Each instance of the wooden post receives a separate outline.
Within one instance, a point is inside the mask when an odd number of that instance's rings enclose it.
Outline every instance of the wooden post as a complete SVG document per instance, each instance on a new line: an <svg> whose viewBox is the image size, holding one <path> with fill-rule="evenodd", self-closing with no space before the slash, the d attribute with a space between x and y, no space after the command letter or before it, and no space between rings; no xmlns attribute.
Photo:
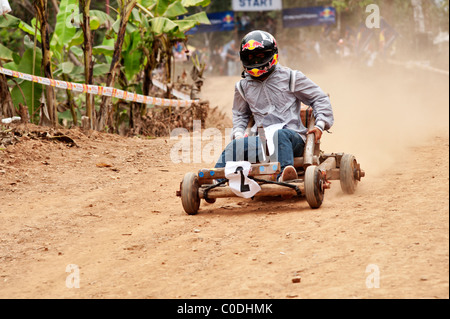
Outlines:
<svg viewBox="0 0 450 319"><path fill-rule="evenodd" d="M303 164L304 168L309 167L307 166L313 165L313 159L315 148L315 134L308 134L306 139L306 143L304 151L304 160ZM314 116L311 115L308 126L308 130L310 130L314 128L315 124L315 120Z"/></svg>

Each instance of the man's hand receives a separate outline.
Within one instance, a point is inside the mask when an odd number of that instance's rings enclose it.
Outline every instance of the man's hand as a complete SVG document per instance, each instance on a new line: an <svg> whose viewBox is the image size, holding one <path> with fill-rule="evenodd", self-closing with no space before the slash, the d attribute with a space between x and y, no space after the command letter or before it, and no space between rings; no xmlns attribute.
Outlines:
<svg viewBox="0 0 450 319"><path fill-rule="evenodd" d="M314 133L315 137L315 143L319 143L318 142L321 138L323 132L317 127L314 127L314 128L308 131L307 134L309 134Z"/></svg>
<svg viewBox="0 0 450 319"><path fill-rule="evenodd" d="M245 137L243 133L239 132L237 132L234 134L234 138L235 140L240 139Z"/></svg>

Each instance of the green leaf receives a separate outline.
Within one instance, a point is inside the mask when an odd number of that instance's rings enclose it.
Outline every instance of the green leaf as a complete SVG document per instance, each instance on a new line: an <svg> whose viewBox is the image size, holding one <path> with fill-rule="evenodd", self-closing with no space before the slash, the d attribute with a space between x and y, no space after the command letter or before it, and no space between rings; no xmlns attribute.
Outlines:
<svg viewBox="0 0 450 319"><path fill-rule="evenodd" d="M64 62L60 64L59 64L53 75L55 76L59 76L62 74L66 74L71 75L74 69L75 65L71 62Z"/></svg>
<svg viewBox="0 0 450 319"><path fill-rule="evenodd" d="M200 12L186 17L182 20L188 20L195 21L201 24L212 24L207 16L206 12Z"/></svg>
<svg viewBox="0 0 450 319"><path fill-rule="evenodd" d="M21 20L18 18L9 14L5 14L7 15L0 15L0 28L16 28L18 27Z"/></svg>
<svg viewBox="0 0 450 319"><path fill-rule="evenodd" d="M112 27L113 31L117 34L119 32L120 24L120 19L117 19L112 25Z"/></svg>
<svg viewBox="0 0 450 319"><path fill-rule="evenodd" d="M34 24L32 27L23 21L18 18L8 14L7 14L3 16L0 16L0 28L12 28L16 29L18 28L29 34L34 36L35 32ZM37 36L39 43L41 40L40 32L38 29L37 31ZM31 22L35 21L34 17Z"/></svg>
<svg viewBox="0 0 450 319"><path fill-rule="evenodd" d="M138 0L138 2L146 8L148 8L156 4L157 0Z"/></svg>
<svg viewBox="0 0 450 319"><path fill-rule="evenodd" d="M27 49L20 60L20 63L16 65L14 69L11 69L24 73L29 74L33 74L32 70L33 60L33 49ZM41 50L37 50L36 53L35 70L34 75L41 76L42 76L41 69L42 54Z"/></svg>
<svg viewBox="0 0 450 319"><path fill-rule="evenodd" d="M14 63L19 64L21 60L21 56L18 54L14 52L13 53L13 59Z"/></svg>
<svg viewBox="0 0 450 319"><path fill-rule="evenodd" d="M141 19L139 11L137 8L133 8L132 11L131 16L133 20L138 22L141 23Z"/></svg>
<svg viewBox="0 0 450 319"><path fill-rule="evenodd" d="M15 106L17 109L19 107L19 103L21 103L28 106L30 114L40 105L39 98L41 97L42 89L42 85L35 83L34 84L30 81L23 80L22 82L15 80L20 84L20 89L16 86L14 86L11 92L12 99ZM5 68L18 71L24 73L32 75L33 63L33 49L27 49L24 53L21 60L19 64L11 63L5 65ZM40 65L42 60L42 55L40 49L36 52L35 71L33 75L42 76ZM31 109L32 103L32 89L34 85L34 110ZM23 95L26 97L24 102Z"/></svg>
<svg viewBox="0 0 450 319"><path fill-rule="evenodd" d="M93 30L97 30L101 25L100 19L99 19L96 17L90 17L90 29Z"/></svg>
<svg viewBox="0 0 450 319"><path fill-rule="evenodd" d="M155 10L156 15L159 16L163 16L163 15L166 11L167 10L169 5L172 1L170 0L157 0Z"/></svg>
<svg viewBox="0 0 450 319"><path fill-rule="evenodd" d="M102 45L97 46L93 47L93 51L92 51L94 55L103 55L112 56L114 51L114 46Z"/></svg>
<svg viewBox="0 0 450 319"><path fill-rule="evenodd" d="M181 20L174 20L175 23L179 26L179 30L184 33L193 28L194 27L199 24L211 24L205 12L199 12L201 13L194 14L190 16L188 16ZM177 37L180 38L185 38L184 34L181 37L178 33Z"/></svg>
<svg viewBox="0 0 450 319"><path fill-rule="evenodd" d="M178 25L171 20L167 18L163 17L156 17L151 20L151 29L156 35L160 35L164 33L168 33L177 32L179 29Z"/></svg>
<svg viewBox="0 0 450 319"><path fill-rule="evenodd" d="M84 35L82 30L78 30L76 34L75 34L71 40L68 45L69 48L73 46L78 46L83 44L84 42Z"/></svg>
<svg viewBox="0 0 450 319"><path fill-rule="evenodd" d="M71 62L65 62L61 64L62 73L66 74L70 74L73 70L75 65Z"/></svg>
<svg viewBox="0 0 450 319"><path fill-rule="evenodd" d="M109 15L102 11L98 10L90 10L89 13L90 17L95 17L99 19L100 25L104 25L108 20L111 24L113 24L115 20Z"/></svg>
<svg viewBox="0 0 450 319"><path fill-rule="evenodd" d="M13 52L6 47L4 46L0 43L0 59L9 60L13 60Z"/></svg>
<svg viewBox="0 0 450 319"><path fill-rule="evenodd" d="M22 21L19 22L18 28L31 35L34 37L35 36L35 32L36 30L36 37L38 42L41 42L41 35L39 29L35 30L35 17L34 19L33 17L32 22L33 26L31 26Z"/></svg>
<svg viewBox="0 0 450 319"><path fill-rule="evenodd" d="M83 51L80 47L76 46L72 46L71 48L70 46L70 51L80 58L83 57L84 52Z"/></svg>
<svg viewBox="0 0 450 319"><path fill-rule="evenodd" d="M137 27L132 23L129 21L126 25L126 32L129 33L134 33L132 32L136 31Z"/></svg>
<svg viewBox="0 0 450 319"><path fill-rule="evenodd" d="M74 82L86 83L85 82L84 69L84 66L77 66L75 65L71 73L70 74L70 80Z"/></svg>
<svg viewBox="0 0 450 319"><path fill-rule="evenodd" d="M103 64L98 64L94 65L93 70L93 76L95 77L105 75L109 72L110 68L110 65L105 63Z"/></svg>
<svg viewBox="0 0 450 319"><path fill-rule="evenodd" d="M194 27L199 24L197 21L189 20L175 20L174 23L175 23L179 26L179 30L184 33L185 32L186 32Z"/></svg>
<svg viewBox="0 0 450 319"><path fill-rule="evenodd" d="M167 9L164 13L163 16L166 17L171 18L186 14L188 12L186 8L178 1L176 1L169 5Z"/></svg>
<svg viewBox="0 0 450 319"><path fill-rule="evenodd" d="M55 34L57 42L61 48L65 45L69 43L75 35L77 31L77 29L73 23L79 21L79 13L78 0L61 0L59 10L55 27Z"/></svg>
<svg viewBox="0 0 450 319"><path fill-rule="evenodd" d="M139 72L142 64L142 50L140 50L141 36L139 31L137 31L132 34L126 36L126 42L128 42L127 48L124 53L123 51L124 59L125 75L129 81Z"/></svg>
<svg viewBox="0 0 450 319"><path fill-rule="evenodd" d="M24 36L24 46L27 48L32 48L34 47L34 43L30 38L28 34Z"/></svg>
<svg viewBox="0 0 450 319"><path fill-rule="evenodd" d="M212 0L181 0L182 5L185 7L200 6L205 7L209 5L211 1Z"/></svg>

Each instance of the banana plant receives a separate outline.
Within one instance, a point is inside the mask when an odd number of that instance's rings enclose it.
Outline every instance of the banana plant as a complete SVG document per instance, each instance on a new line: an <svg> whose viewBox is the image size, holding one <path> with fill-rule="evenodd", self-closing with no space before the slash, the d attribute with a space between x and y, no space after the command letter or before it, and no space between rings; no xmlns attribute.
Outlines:
<svg viewBox="0 0 450 319"><path fill-rule="evenodd" d="M11 15L6 15L6 18L0 16L0 28L19 29L25 33L24 42L26 49L23 58L0 44L0 58L7 62L3 67L34 75L52 77L67 81L92 83L92 80L85 80L100 74L104 71L104 65L94 65L92 74L87 76L82 61L84 56L82 47L85 43L79 4L79 0L61 0L59 6L53 33L49 37L47 52L50 60L50 71L46 74L41 72L42 52L36 49L36 42L42 47L41 30L40 22L33 18L30 25ZM42 86L37 84L21 80L17 80L11 92L16 109L20 103L28 106L30 115L36 113L37 106L41 104ZM89 31L96 30L105 25L114 21L111 17L98 10L90 10ZM58 100L62 98L67 99L73 123L77 124L80 117L80 112L76 107L74 96L68 89L65 96L58 94ZM56 114L49 125L54 125L54 121L64 118L66 114L60 114ZM33 49L33 41L30 40L30 36L35 40L34 53L30 55L28 50ZM47 105L53 103L53 108L57 107L55 102L47 97ZM37 122L36 116L32 116L31 120ZM45 1L36 1L37 6ZM32 64L36 67L31 68Z"/></svg>
<svg viewBox="0 0 450 319"><path fill-rule="evenodd" d="M165 76L170 82L171 74L172 45L177 41L186 40L185 32L201 23L210 24L205 12L186 16L189 7L196 6L206 6L210 4L210 0L137 0L127 7L128 11L122 9L121 14L127 14L126 25L121 21L114 23L112 27L113 31L116 35L114 54L121 50L122 66L116 58L115 65L111 64L110 74L120 72L124 74L126 85L125 89L132 88L135 92L148 95L151 87L151 74L158 64L162 64L166 66ZM103 97L99 117L97 129L102 130L106 127L114 129L113 107L110 97ZM140 113L146 108L140 105L131 105L131 114ZM114 76L107 81L110 86L114 86ZM115 71L120 65L122 70ZM123 46L118 47L121 42Z"/></svg>
<svg viewBox="0 0 450 319"><path fill-rule="evenodd" d="M36 36L37 39L41 40L40 31L35 29L30 25L11 15L7 14L4 16L0 16L0 28L10 30L21 30L26 34L23 38L24 52L21 57L18 53L11 50L4 44L0 44L0 58L3 62L3 67L15 71L38 76L43 76L40 66L42 59L42 55L41 51L36 52L32 41L28 35ZM37 117L33 105L39 105L42 92L42 87L31 82L21 79L12 79L8 82L12 83L11 97L14 104L15 109L18 109L20 103L29 107L29 113L32 119Z"/></svg>
<svg viewBox="0 0 450 319"><path fill-rule="evenodd" d="M139 93L148 94L151 84L151 73L159 63L166 62L167 67L166 78L170 80L170 63L173 41L186 40L185 32L200 23L210 23L204 12L187 16L189 6L208 6L211 0L119 0L116 19L101 11L89 9L90 0L60 0L59 7L53 34L49 32L47 0L34 0L33 3L38 16L32 20L30 25L11 15L0 16L0 28L19 30L25 33L24 40L25 52L20 56L0 43L0 58L4 67L29 74L51 78L55 77L67 81L90 83L94 82L104 86L117 86L122 89L132 89ZM14 83L11 92L16 109L20 102L28 106L32 121L36 121L38 106L42 107L48 121L42 124L55 125L60 115L56 109L55 97L67 99L73 121L76 125L79 121L80 112L73 101L75 98L69 90L65 96L59 91L55 92L52 87L44 87L39 84L18 79L13 79ZM83 113L96 120L94 127L102 131L106 126L114 127L111 99L103 97L96 114L88 96L84 101L91 110ZM87 34L107 25L112 27L100 43L96 43ZM117 73L125 80L116 82ZM41 103L43 92L46 96L45 103ZM35 50L39 45L42 50Z"/></svg>

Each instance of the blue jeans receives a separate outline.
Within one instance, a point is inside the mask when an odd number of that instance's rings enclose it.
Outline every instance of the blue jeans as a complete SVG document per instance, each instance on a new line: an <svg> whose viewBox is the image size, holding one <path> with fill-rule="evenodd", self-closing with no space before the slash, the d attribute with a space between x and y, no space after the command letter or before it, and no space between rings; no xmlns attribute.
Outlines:
<svg viewBox="0 0 450 319"><path fill-rule="evenodd" d="M214 168L222 168L226 166L226 162L231 161L248 161L252 163L259 163L264 161L263 149L259 137L254 136L234 140L229 143L221 155ZM298 133L289 129L279 129L274 136L274 153L270 157L270 162L279 162L281 167L281 171L283 171L285 167L294 164L294 157L301 157L303 154L305 143Z"/></svg>

